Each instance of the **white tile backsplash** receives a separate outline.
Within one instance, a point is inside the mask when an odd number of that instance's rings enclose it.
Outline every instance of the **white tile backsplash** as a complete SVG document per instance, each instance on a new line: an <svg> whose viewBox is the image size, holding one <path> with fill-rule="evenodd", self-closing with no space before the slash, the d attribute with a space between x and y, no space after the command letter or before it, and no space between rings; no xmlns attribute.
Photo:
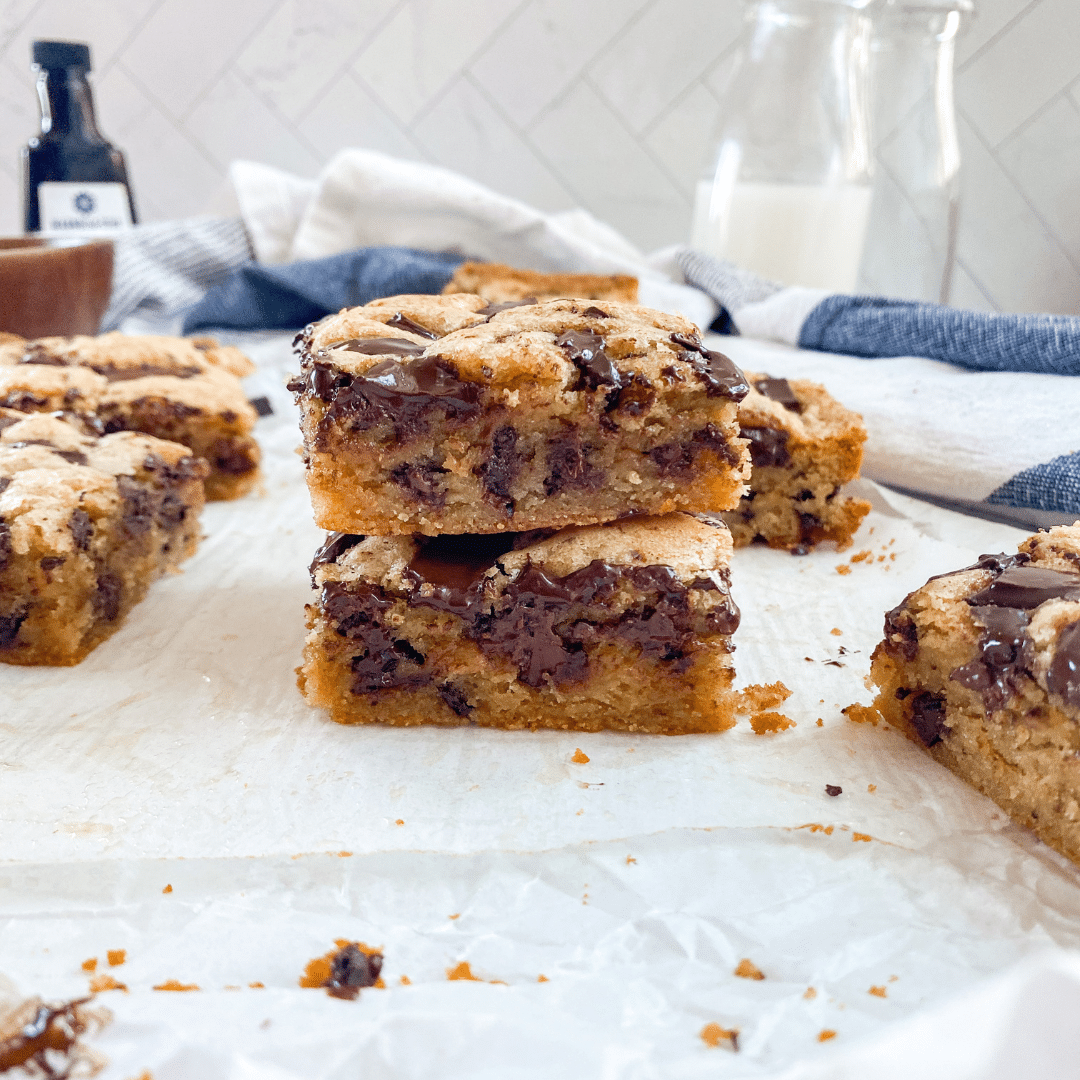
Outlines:
<svg viewBox="0 0 1080 1080"><path fill-rule="evenodd" d="M243 156L311 176L342 146L356 145L441 164L550 211L582 204L645 250L684 239L695 180L704 164L742 17L739 0L176 0L0 0L0 233L18 232L22 221L18 151L36 127L36 101L28 68L30 40L50 35L91 42L102 129L126 151L143 220L198 213L217 195L230 159ZM964 116L964 199L953 303L981 309L1080 311L1080 0L976 0L979 11L958 44L958 97Z"/></svg>

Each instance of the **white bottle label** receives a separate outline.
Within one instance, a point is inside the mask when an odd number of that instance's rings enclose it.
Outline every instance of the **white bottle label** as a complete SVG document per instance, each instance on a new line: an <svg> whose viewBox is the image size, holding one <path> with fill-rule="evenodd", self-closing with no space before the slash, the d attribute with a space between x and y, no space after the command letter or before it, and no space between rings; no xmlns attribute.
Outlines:
<svg viewBox="0 0 1080 1080"><path fill-rule="evenodd" d="M81 234L103 235L130 228L132 223L127 186L118 182L94 182L86 183L45 181L38 185L38 203L41 234L47 236L69 236Z"/></svg>

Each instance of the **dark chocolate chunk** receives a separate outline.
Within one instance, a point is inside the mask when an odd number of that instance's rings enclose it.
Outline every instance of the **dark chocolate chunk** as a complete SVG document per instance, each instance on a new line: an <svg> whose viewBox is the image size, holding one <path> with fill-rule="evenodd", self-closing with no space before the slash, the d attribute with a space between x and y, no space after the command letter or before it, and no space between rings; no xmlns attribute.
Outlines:
<svg viewBox="0 0 1080 1080"><path fill-rule="evenodd" d="M708 350L696 336L674 333L669 336L671 341L687 350L680 355L680 359L689 364L705 387L708 397L722 396L738 403L749 393L749 386L741 370L724 354Z"/></svg>
<svg viewBox="0 0 1080 1080"><path fill-rule="evenodd" d="M972 617L985 629L976 643L978 651L975 659L953 671L949 677L969 689L980 692L987 710L1001 708L1019 687L1023 679L1029 676L1034 653L1034 648L1027 631L1030 615L1023 610L1009 607L981 606L971 608Z"/></svg>
<svg viewBox="0 0 1080 1080"><path fill-rule="evenodd" d="M999 554L981 554L976 562L959 570L952 571L931 577L928 581L938 580L977 569L985 569L997 574L1011 568L1026 565L1030 560L1030 556L1025 553L1011 554L1001 553Z"/></svg>
<svg viewBox="0 0 1080 1080"><path fill-rule="evenodd" d="M742 427L741 434L750 441L750 451L753 467L783 467L791 461L787 448L788 432L767 427Z"/></svg>
<svg viewBox="0 0 1080 1080"><path fill-rule="evenodd" d="M353 943L342 946L332 957L329 976L324 984L330 995L352 1001L358 996L360 989L375 986L380 976L384 957L378 952L366 953Z"/></svg>
<svg viewBox="0 0 1080 1080"><path fill-rule="evenodd" d="M23 390L13 390L0 400L0 406L23 412L32 412L47 404L47 399L36 395L29 391Z"/></svg>
<svg viewBox="0 0 1080 1080"><path fill-rule="evenodd" d="M69 463L82 466L88 464L88 459L85 453L79 450L56 450L55 453Z"/></svg>
<svg viewBox="0 0 1080 1080"><path fill-rule="evenodd" d="M153 521L154 501L150 492L130 476L118 476L117 481L118 489L124 503L122 524L125 531L131 538L146 534L150 529Z"/></svg>
<svg viewBox="0 0 1080 1080"><path fill-rule="evenodd" d="M317 551L309 567L309 572L311 576L312 587L315 587L315 572L320 565L335 564L340 556L364 540L366 536L339 532L331 532Z"/></svg>
<svg viewBox="0 0 1080 1080"><path fill-rule="evenodd" d="M39 567L47 574L62 565L66 562L66 556L44 556L39 561Z"/></svg>
<svg viewBox="0 0 1080 1080"><path fill-rule="evenodd" d="M486 460L474 470L481 479L488 501L501 508L509 515L513 514L515 502L510 493L512 484L519 472L525 458L516 451L518 432L512 425L505 425L495 431L492 437L492 449Z"/></svg>
<svg viewBox="0 0 1080 1080"><path fill-rule="evenodd" d="M0 517L0 571L2 571L6 566L11 554L11 549L10 526Z"/></svg>
<svg viewBox="0 0 1080 1080"><path fill-rule="evenodd" d="M1066 626L1059 632L1055 647L1055 651L1047 675L1047 686L1051 693L1059 695L1066 703L1074 708L1080 708L1080 622L1075 622Z"/></svg>
<svg viewBox="0 0 1080 1080"><path fill-rule="evenodd" d="M944 696L924 692L911 699L911 721L919 738L928 748L933 746L951 734L951 728L945 723L946 711L946 704Z"/></svg>
<svg viewBox="0 0 1080 1080"><path fill-rule="evenodd" d="M136 379L154 376L169 376L185 379L191 378L202 373L198 366L178 366L174 365L145 363L123 367L119 367L106 364L91 365L93 371L103 376L110 382L132 381Z"/></svg>
<svg viewBox="0 0 1080 1080"><path fill-rule="evenodd" d="M519 300L515 300L498 303L490 303L476 312L477 315L486 316L490 320L491 317L503 311L523 306L528 306L535 305L537 301L536 297L526 297Z"/></svg>
<svg viewBox="0 0 1080 1080"><path fill-rule="evenodd" d="M68 360L51 352L42 344L33 341L27 347L18 362L22 364L29 364L67 367L71 366Z"/></svg>
<svg viewBox="0 0 1080 1080"><path fill-rule="evenodd" d="M589 464L587 460L589 449L583 445L577 432L573 431L550 441L547 456L547 474L544 481L545 494L552 496L568 488L592 491L600 488L604 481L604 471Z"/></svg>
<svg viewBox="0 0 1080 1080"><path fill-rule="evenodd" d="M884 646L887 652L895 656L898 655L907 662L913 661L918 653L918 640L917 627L913 617L907 609L905 601L885 614L884 629Z"/></svg>
<svg viewBox="0 0 1080 1080"><path fill-rule="evenodd" d="M212 465L220 472L230 475L244 475L257 469L258 463L254 460L252 446L246 442L227 437L216 439L208 451Z"/></svg>
<svg viewBox="0 0 1080 1080"><path fill-rule="evenodd" d="M431 458L414 462L403 462L390 471L391 480L422 504L439 509L445 505L446 493L445 486L441 479L447 472Z"/></svg>
<svg viewBox="0 0 1080 1080"><path fill-rule="evenodd" d="M448 681L438 685L437 690L441 698L454 713L460 717L466 718L473 712L475 707L468 702L466 694L462 689Z"/></svg>
<svg viewBox="0 0 1080 1080"><path fill-rule="evenodd" d="M20 415L2 415L0 418L0 432L25 420L27 417Z"/></svg>
<svg viewBox="0 0 1080 1080"><path fill-rule="evenodd" d="M268 397L264 396L260 396L249 400L249 404L254 408L259 417L265 417L273 414L273 409Z"/></svg>
<svg viewBox="0 0 1080 1080"><path fill-rule="evenodd" d="M439 337L439 335L422 326L406 316L398 312L384 324L408 332L421 337L433 340Z"/></svg>
<svg viewBox="0 0 1080 1080"><path fill-rule="evenodd" d="M9 649L15 646L19 631L28 614L27 609L6 615L0 615L0 649Z"/></svg>
<svg viewBox="0 0 1080 1080"><path fill-rule="evenodd" d="M674 475L688 475L691 471L698 455L705 450L712 451L733 466L740 464L740 456L723 435L714 425L710 424L693 434L689 443L667 443L654 448L647 454L661 476Z"/></svg>
<svg viewBox="0 0 1080 1080"><path fill-rule="evenodd" d="M377 337L353 339L331 346L331 351L349 351L367 355L390 355L402 357L409 357L422 355L427 347L405 338Z"/></svg>
<svg viewBox="0 0 1080 1080"><path fill-rule="evenodd" d="M595 306L590 306L584 310L583 315L592 318L611 318L610 314Z"/></svg>
<svg viewBox="0 0 1080 1080"><path fill-rule="evenodd" d="M434 537L417 537L418 549L406 570L406 578L412 589L410 604L453 613L471 619L482 604L481 588L484 577L502 555L511 550L516 534L512 533L491 534L445 534ZM435 588L420 591L425 584Z"/></svg>
<svg viewBox="0 0 1080 1080"><path fill-rule="evenodd" d="M829 784L825 784L825 790L826 794L831 797L835 797L842 794L842 787Z"/></svg>
<svg viewBox="0 0 1080 1080"><path fill-rule="evenodd" d="M93 598L93 607L96 617L105 621L115 621L120 611L123 586L122 579L116 574L107 571L100 574L97 579L95 592Z"/></svg>
<svg viewBox="0 0 1080 1080"><path fill-rule="evenodd" d="M604 351L604 339L599 335L588 331L568 330L556 337L555 344L566 352L568 357L580 372L578 383L573 389L587 388L592 391L601 388L618 389L624 385L623 376Z"/></svg>
<svg viewBox="0 0 1080 1080"><path fill-rule="evenodd" d="M655 401L656 393L650 382L642 374L632 372L607 408L617 410L631 416L640 416L649 411Z"/></svg>
<svg viewBox="0 0 1080 1080"><path fill-rule="evenodd" d="M786 378L775 378L766 376L754 381L754 388L764 396L781 404L785 409L798 413L802 413L802 406L791 385Z"/></svg>
<svg viewBox="0 0 1080 1080"><path fill-rule="evenodd" d="M1030 610L1051 599L1080 600L1080 573L1066 572L1028 565L1016 565L1002 570L989 586L968 598L968 603L974 606L992 605L996 606Z"/></svg>
<svg viewBox="0 0 1080 1080"><path fill-rule="evenodd" d="M84 551L88 549L93 531L93 523L88 513L78 507L72 513L69 523L69 527L73 537L75 545L78 550Z"/></svg>

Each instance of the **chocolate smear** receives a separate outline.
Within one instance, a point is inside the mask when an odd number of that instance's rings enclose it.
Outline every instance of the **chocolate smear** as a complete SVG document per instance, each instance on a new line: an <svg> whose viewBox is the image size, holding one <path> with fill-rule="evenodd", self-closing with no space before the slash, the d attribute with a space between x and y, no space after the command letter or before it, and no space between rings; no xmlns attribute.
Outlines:
<svg viewBox="0 0 1080 1080"><path fill-rule="evenodd" d="M390 355L404 357L417 356L422 355L427 347L407 339L386 337L372 337L349 340L332 346L330 351L347 351L365 355Z"/></svg>
<svg viewBox="0 0 1080 1080"><path fill-rule="evenodd" d="M331 532L317 551L309 567L313 589L315 585L315 573L318 567L322 565L335 564L340 556L364 540L366 536L357 534L349 534L341 532Z"/></svg>
<svg viewBox="0 0 1080 1080"><path fill-rule="evenodd" d="M566 352L567 356L580 372L578 384L573 389L587 388L592 391L602 387L616 390L624 386L623 377L604 351L604 339L599 335L588 331L568 330L555 337L555 344Z"/></svg>
<svg viewBox="0 0 1080 1080"><path fill-rule="evenodd" d="M1074 601L1080 600L1080 574L1027 565L1013 565L1002 570L989 586L968 598L968 603L976 607L990 605L1027 610L1034 609L1048 600L1059 599Z"/></svg>
<svg viewBox="0 0 1080 1080"><path fill-rule="evenodd" d="M519 300L514 300L498 303L490 303L476 312L477 315L485 316L489 319L500 312L524 306L529 306L537 304L537 299L534 297L526 297Z"/></svg>
<svg viewBox="0 0 1080 1080"><path fill-rule="evenodd" d="M431 340L437 339L439 335L422 326L403 314L398 312L384 324Z"/></svg>
<svg viewBox="0 0 1080 1080"><path fill-rule="evenodd" d="M674 333L669 336L671 341L687 350L680 354L680 359L689 364L705 387L708 397L722 396L738 403L749 393L749 386L741 370L724 354L708 350L696 336Z"/></svg>
<svg viewBox="0 0 1080 1080"><path fill-rule="evenodd" d="M1080 709L1080 620L1064 627L1060 632L1056 641L1055 652L1047 674L1047 686L1050 692L1058 695L1070 706Z"/></svg>
<svg viewBox="0 0 1080 1080"><path fill-rule="evenodd" d="M977 642L978 651L974 660L955 669L950 675L950 679L969 689L980 692L987 708L991 710L1001 708L1021 684L1022 679L1029 676L1034 650L1027 632L1030 615L1025 611L1010 607L978 606L971 609L972 616L984 629Z"/></svg>
<svg viewBox="0 0 1080 1080"><path fill-rule="evenodd" d="M945 724L946 705L944 696L924 692L911 699L911 722L917 734L926 747L931 747L950 735L952 729Z"/></svg>
<svg viewBox="0 0 1080 1080"><path fill-rule="evenodd" d="M918 653L918 642L917 627L913 617L907 609L905 601L886 613L884 625L884 644L886 651L895 656L899 656L908 662L913 661Z"/></svg>

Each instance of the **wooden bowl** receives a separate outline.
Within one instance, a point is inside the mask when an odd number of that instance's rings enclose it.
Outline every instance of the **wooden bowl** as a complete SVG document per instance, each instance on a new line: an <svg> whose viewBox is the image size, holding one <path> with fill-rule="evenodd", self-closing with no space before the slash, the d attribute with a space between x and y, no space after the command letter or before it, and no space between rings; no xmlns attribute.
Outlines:
<svg viewBox="0 0 1080 1080"><path fill-rule="evenodd" d="M0 331L31 339L55 335L96 334L109 301L113 267L113 246L111 241L98 240L62 245L40 237L0 238Z"/></svg>

